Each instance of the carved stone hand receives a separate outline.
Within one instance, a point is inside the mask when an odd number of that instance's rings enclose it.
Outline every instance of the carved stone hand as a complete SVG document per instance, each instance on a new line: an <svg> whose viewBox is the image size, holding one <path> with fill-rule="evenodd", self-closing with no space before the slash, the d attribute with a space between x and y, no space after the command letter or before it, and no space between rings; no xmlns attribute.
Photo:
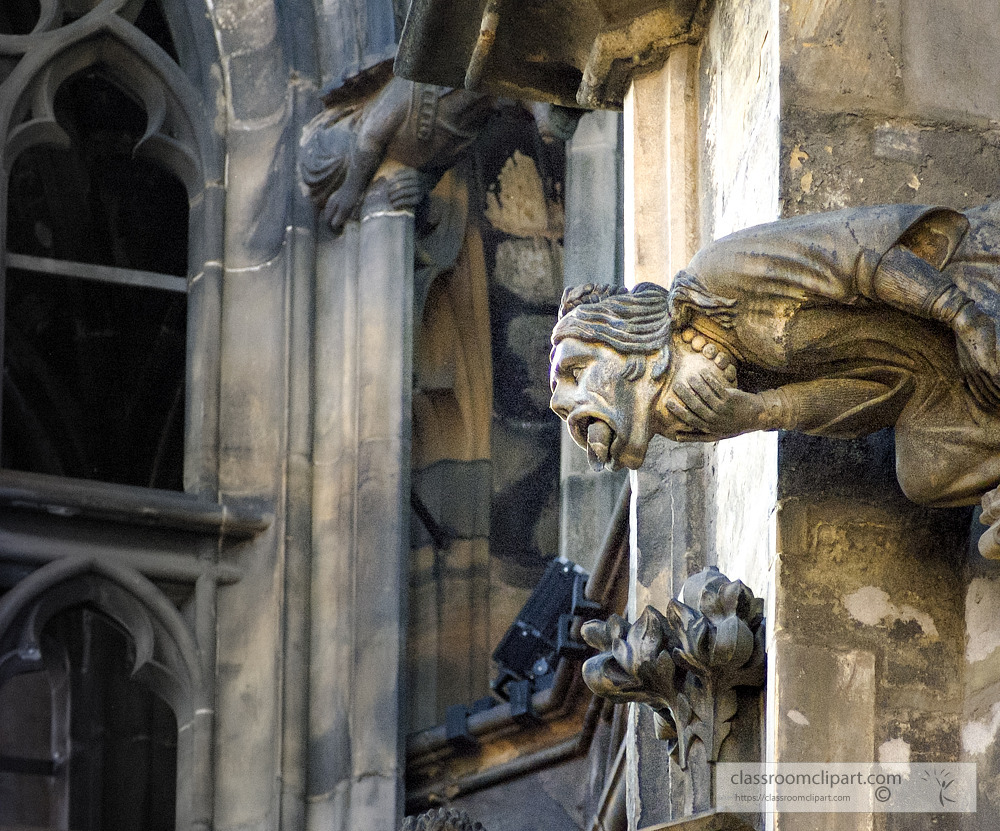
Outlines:
<svg viewBox="0 0 1000 831"><path fill-rule="evenodd" d="M360 194L349 192L346 187L341 187L328 200L322 211L322 221L328 224L335 233L339 233L354 211L360 199Z"/></svg>
<svg viewBox="0 0 1000 831"><path fill-rule="evenodd" d="M959 312L952 325L956 337L959 362L970 392L976 401L984 410L995 411L1000 410L1000 357L998 353L998 336L995 321L970 300Z"/></svg>
<svg viewBox="0 0 1000 831"><path fill-rule="evenodd" d="M406 210L415 208L425 196L425 188L419 171L409 167L403 167L392 175L389 182L388 197L391 207L396 210Z"/></svg>
<svg viewBox="0 0 1000 831"><path fill-rule="evenodd" d="M674 438L678 441L701 441L726 438L761 428L761 421L766 409L765 403L760 395L745 392L733 387L729 387L719 375L711 371L703 371L677 380L672 388L677 397L668 396L664 404L673 415L691 430L678 432Z"/></svg>

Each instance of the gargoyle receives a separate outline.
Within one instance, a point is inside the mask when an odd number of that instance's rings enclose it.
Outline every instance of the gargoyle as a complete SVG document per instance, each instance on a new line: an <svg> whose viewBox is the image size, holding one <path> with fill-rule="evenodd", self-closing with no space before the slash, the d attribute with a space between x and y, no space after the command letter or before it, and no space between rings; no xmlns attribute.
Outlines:
<svg viewBox="0 0 1000 831"><path fill-rule="evenodd" d="M961 212L940 208L903 205L853 209L789 219L751 228L709 244L677 275L669 291L649 283L630 291L590 285L567 290L552 337L551 406L597 466L638 468L654 433L679 441L712 441L756 430L786 429L835 438L857 437L893 425L896 431L896 473L904 494L917 503L936 506L970 505L1000 485L1000 356L997 349L1000 314L1000 202Z"/></svg>
<svg viewBox="0 0 1000 831"><path fill-rule="evenodd" d="M391 208L413 208L476 139L499 105L495 97L462 89L453 89L391 77L375 94L349 103L331 105L310 122L302 134L300 165L304 181L324 222L336 233L358 212L363 198L377 171L386 162L393 163L387 193ZM552 105L534 103L529 106L544 141L569 139L582 112Z"/></svg>

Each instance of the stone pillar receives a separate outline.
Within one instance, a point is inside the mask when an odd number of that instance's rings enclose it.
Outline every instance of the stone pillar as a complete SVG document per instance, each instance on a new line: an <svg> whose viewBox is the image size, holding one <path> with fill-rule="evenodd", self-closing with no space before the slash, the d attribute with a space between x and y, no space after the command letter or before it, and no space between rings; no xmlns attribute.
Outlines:
<svg viewBox="0 0 1000 831"><path fill-rule="evenodd" d="M768 37L777 13L775 3L734 4L721 2L709 22L701 46L675 46L663 68L635 79L625 105L626 211L626 283L649 281L666 286L702 243L745 226L774 219L778 211L776 170L778 157L777 43ZM644 467L633 475L630 616L632 620L648 604L662 609L677 593L686 577L708 565L717 565L732 579L743 579L760 597L768 597L767 575L774 548L773 519L776 494L776 437L758 434L706 445L653 440ZM651 713L633 706L627 737L627 794L630 829L639 829L709 809L710 793L692 793L689 782L654 735Z"/></svg>
<svg viewBox="0 0 1000 831"><path fill-rule="evenodd" d="M589 282L623 284L623 265L621 208L622 202L622 173L621 116L611 111L594 111L583 116L566 149L566 217L563 282L566 287ZM591 571L625 479L626 473L593 472L589 468L585 453L561 429L559 554Z"/></svg>
<svg viewBox="0 0 1000 831"><path fill-rule="evenodd" d="M226 121L215 129L225 130L227 154L221 304L219 332L218 493L221 500L248 503L275 515L274 523L258 536L225 552L244 573L238 583L218 588L216 609L210 611L211 585L198 586L206 622L217 612L214 786L210 775L197 783L214 806L211 827L218 829L275 829L281 798L283 631L288 380L289 370L287 298L290 165L292 149L286 139L294 132L288 66L275 9L266 3L254 4L254 26L235 25L247 12L241 3L223 0L212 7L226 94Z"/></svg>
<svg viewBox="0 0 1000 831"><path fill-rule="evenodd" d="M412 214L389 210L382 190L386 180L376 179L363 206L361 222L350 222L338 238L326 234L319 247L316 302L313 548L308 829L394 831L401 819L403 760L402 710L406 567L409 544L409 456L411 404L413 237Z"/></svg>
<svg viewBox="0 0 1000 831"><path fill-rule="evenodd" d="M321 84L324 91L338 87L383 61L392 60L395 56L398 37L406 7L406 3L390 0L314 0L321 55Z"/></svg>

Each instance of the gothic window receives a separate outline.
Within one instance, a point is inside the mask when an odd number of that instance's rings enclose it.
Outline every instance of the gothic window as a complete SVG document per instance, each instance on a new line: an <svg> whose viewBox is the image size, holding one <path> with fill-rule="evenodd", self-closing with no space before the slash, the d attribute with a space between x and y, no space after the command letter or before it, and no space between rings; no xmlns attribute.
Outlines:
<svg viewBox="0 0 1000 831"><path fill-rule="evenodd" d="M184 603L193 619L204 620L213 601L210 590L191 598L198 568L182 564L180 582L155 585L139 573L152 559L126 525L102 526L107 514L125 523L141 518L149 500L187 507L212 492L212 428L215 355L206 335L219 325L209 317L221 287L221 147L203 93L212 42L203 7L181 0L0 0L0 351L3 365L0 476L6 486L27 483L51 513L10 518L28 551L0 549L0 826L121 831L190 827L210 814L208 747L210 683L202 674L192 633L176 606ZM54 510L59 492L105 499L104 508L69 529L73 510ZM140 490L124 486L189 492L189 496ZM106 555L106 542L130 540ZM131 546L129 566L115 559ZM93 556L66 556L89 548Z"/></svg>
<svg viewBox="0 0 1000 831"><path fill-rule="evenodd" d="M183 490L185 427L190 397L185 357L188 339L188 285L201 267L193 261L191 208L204 188L199 119L192 119L192 89L177 62L178 52L158 1L98 4L89 0L17 0L0 11L0 96L0 128L4 129L2 218L4 337L0 468L175 490ZM69 35L64 24L77 21L79 41Z"/></svg>
<svg viewBox="0 0 1000 831"><path fill-rule="evenodd" d="M46 665L43 670L16 675L0 688L0 824L124 831L135 829L166 831L174 828L177 772L177 723L173 711L162 699L132 677L130 656L137 649L128 634L108 617L84 605L65 610L51 620L45 630Z"/></svg>
<svg viewBox="0 0 1000 831"><path fill-rule="evenodd" d="M203 712L208 699L194 643L181 616L146 579L123 567L69 559L41 568L0 600L0 827L71 828L86 831L161 831L190 826L195 811L191 783L206 776L208 761L200 747L207 737L197 714Z"/></svg>
<svg viewBox="0 0 1000 831"><path fill-rule="evenodd" d="M57 122L71 139L67 148L37 144L26 149L15 159L9 178L5 344L4 467L122 483L180 489L182 484L187 247L187 196L181 183L161 166L132 153L145 131L146 112L99 67L85 70L62 83L53 100Z"/></svg>

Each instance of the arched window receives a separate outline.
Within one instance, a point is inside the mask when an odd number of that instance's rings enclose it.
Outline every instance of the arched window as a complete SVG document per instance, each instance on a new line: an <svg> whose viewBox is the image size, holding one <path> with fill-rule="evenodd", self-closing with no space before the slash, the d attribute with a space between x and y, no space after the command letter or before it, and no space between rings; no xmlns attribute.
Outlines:
<svg viewBox="0 0 1000 831"><path fill-rule="evenodd" d="M197 515L214 501L214 420L217 409L218 317L222 255L222 147L206 102L218 106L208 67L215 44L199 0L0 0L0 349L3 366L0 475L9 491L27 487L49 511L22 536L32 553L0 550L0 825L121 831L199 827L211 817L211 678L204 675L191 629L176 607L184 603L195 620L209 619L214 601L211 579L199 598L191 598L194 569L184 562L182 583L157 586L141 575L152 561L137 542L127 569L93 539L126 538L152 502ZM53 493L71 494L76 504L101 505L83 521L95 535L81 557L64 519ZM185 495L136 491L135 487L189 492ZM99 524L110 516L121 524L110 531Z"/></svg>
<svg viewBox="0 0 1000 831"><path fill-rule="evenodd" d="M52 101L57 124L70 140L63 147L39 142L21 151L10 170L8 191L3 463L6 468L170 489L182 489L186 319L188 198L183 184L164 166L135 153L146 131L148 113L115 80L108 68L96 64L62 82Z"/></svg>
<svg viewBox="0 0 1000 831"><path fill-rule="evenodd" d="M160 831L189 826L204 807L195 805L196 781L208 775L206 706L210 699L193 640L180 614L151 582L124 567L73 558L50 564L34 573L0 600L0 826L67 828L96 831Z"/></svg>
<svg viewBox="0 0 1000 831"><path fill-rule="evenodd" d="M215 141L199 95L178 62L179 52L158 0L15 0L0 12L0 151L3 193L0 199L0 229L4 311L2 417L0 424L0 468L175 490L196 479L197 458L185 460L185 435L198 433L204 406L193 406L189 352L190 285L205 271L205 193Z"/></svg>

